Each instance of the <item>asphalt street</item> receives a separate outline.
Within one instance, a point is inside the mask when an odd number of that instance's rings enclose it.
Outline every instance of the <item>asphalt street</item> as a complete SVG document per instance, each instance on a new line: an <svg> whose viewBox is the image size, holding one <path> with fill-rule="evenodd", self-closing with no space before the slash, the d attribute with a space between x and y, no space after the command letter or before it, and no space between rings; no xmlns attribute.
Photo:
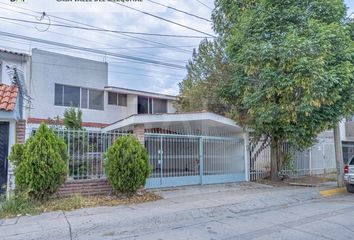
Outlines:
<svg viewBox="0 0 354 240"><path fill-rule="evenodd" d="M179 239L183 240L190 239L196 240L239 239L275 240L280 239L318 239L349 240L354 239L354 194L345 194L332 197L320 197L318 188L292 187L274 187L253 183L190 187L157 192L165 198L159 201L135 205L84 209L68 212L58 212L48 213L36 216L27 216L4 220L0 220L0 240L27 239L127 239L162 240Z"/></svg>

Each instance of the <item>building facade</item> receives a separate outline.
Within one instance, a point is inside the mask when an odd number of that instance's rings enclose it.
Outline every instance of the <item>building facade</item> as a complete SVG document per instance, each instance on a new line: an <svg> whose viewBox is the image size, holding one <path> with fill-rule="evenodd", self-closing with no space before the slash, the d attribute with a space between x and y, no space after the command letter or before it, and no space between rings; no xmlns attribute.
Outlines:
<svg viewBox="0 0 354 240"><path fill-rule="evenodd" d="M173 102L177 97L167 95L109 86L108 79L108 63L95 61L54 53L37 49L32 49L31 72L26 84L31 98L31 107L26 110L26 118L30 124L36 124L49 118L62 118L66 109L71 106L76 107L81 109L83 113L83 125L89 127L102 127L135 114L171 113L175 112Z"/></svg>

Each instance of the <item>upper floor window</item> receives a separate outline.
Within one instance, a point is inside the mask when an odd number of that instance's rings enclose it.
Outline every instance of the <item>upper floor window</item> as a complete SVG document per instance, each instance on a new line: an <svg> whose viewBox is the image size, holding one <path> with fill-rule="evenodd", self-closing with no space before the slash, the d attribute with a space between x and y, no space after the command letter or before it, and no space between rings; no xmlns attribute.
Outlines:
<svg viewBox="0 0 354 240"><path fill-rule="evenodd" d="M126 108L127 104L127 94L122 94L118 93L108 92L108 104L111 105L125 106Z"/></svg>
<svg viewBox="0 0 354 240"><path fill-rule="evenodd" d="M148 114L163 113L167 113L167 100L165 99L150 98L148 97L138 96L138 114Z"/></svg>
<svg viewBox="0 0 354 240"><path fill-rule="evenodd" d="M55 84L55 105L60 106L70 106L84 108L99 110L104 110L104 91L97 90L65 85Z"/></svg>

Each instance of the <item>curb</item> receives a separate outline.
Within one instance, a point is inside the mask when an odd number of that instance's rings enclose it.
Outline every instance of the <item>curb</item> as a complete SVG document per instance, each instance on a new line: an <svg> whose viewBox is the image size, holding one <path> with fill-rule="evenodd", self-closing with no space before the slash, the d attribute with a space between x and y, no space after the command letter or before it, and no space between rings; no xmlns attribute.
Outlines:
<svg viewBox="0 0 354 240"><path fill-rule="evenodd" d="M347 188L333 188L335 189L322 190L319 192L322 197L328 197L344 194L347 192L346 189Z"/></svg>

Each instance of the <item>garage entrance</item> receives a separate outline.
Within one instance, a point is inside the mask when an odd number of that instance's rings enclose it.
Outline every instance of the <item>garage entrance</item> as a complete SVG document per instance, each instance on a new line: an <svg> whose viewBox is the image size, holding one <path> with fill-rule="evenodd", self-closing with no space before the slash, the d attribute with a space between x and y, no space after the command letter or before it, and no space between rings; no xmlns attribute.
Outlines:
<svg viewBox="0 0 354 240"><path fill-rule="evenodd" d="M242 181L246 181L245 160L245 150L244 139L240 138L232 137L200 136L169 134L161 134L145 133L145 146L148 152L150 164L152 167L152 172L146 184L147 188L171 187L176 186L204 184L221 183Z"/></svg>
<svg viewBox="0 0 354 240"><path fill-rule="evenodd" d="M248 156L245 144L248 142L248 134L246 130L239 126L232 120L225 117L213 113L202 111L204 112L158 114L140 114L132 116L117 122L103 129L104 132L116 133L123 132L130 132L136 135L141 144L144 144L149 156L149 160L151 167L151 174L146 183L145 187L149 188L172 187L177 186L248 181L249 177Z"/></svg>

